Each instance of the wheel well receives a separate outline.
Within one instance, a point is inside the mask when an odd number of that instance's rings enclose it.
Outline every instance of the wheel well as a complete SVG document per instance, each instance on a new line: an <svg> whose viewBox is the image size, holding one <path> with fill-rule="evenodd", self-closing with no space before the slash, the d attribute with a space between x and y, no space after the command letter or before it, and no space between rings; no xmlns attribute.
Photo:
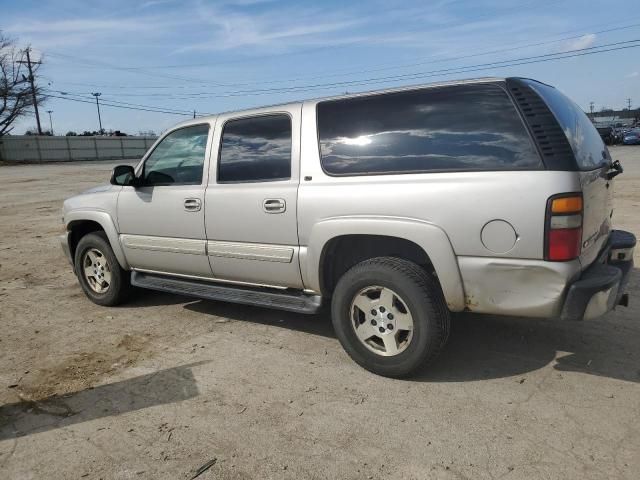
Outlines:
<svg viewBox="0 0 640 480"><path fill-rule="evenodd" d="M414 242L401 238L388 236L370 235L346 235L331 239L324 247L320 261L320 276L321 288L323 295L330 296L341 276L354 265L370 258L385 256L401 258L416 263L435 275L432 263L425 251Z"/></svg>
<svg viewBox="0 0 640 480"><path fill-rule="evenodd" d="M78 243L82 237L92 232L99 231L104 231L103 227L97 222L89 220L81 220L77 221L74 221L69 224L67 228L71 233L69 240L69 246L72 260L75 258L75 253Z"/></svg>

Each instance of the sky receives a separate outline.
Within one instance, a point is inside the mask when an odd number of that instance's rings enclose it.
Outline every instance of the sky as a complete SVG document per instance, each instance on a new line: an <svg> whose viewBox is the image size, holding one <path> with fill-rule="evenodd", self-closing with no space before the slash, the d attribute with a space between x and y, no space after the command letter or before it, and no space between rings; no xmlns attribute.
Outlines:
<svg viewBox="0 0 640 480"><path fill-rule="evenodd" d="M639 44L621 43L640 39L640 10L596 0L373 0L369 1L329 0L318 2L279 0L117 0L98 2L87 0L0 0L0 31L16 40L18 47L32 46L34 58L43 60L37 81L50 96L40 110L43 128L49 129L47 110L51 110L55 134L98 129L94 92L100 92L102 127L132 134L152 130L158 133L189 116L190 111L205 114L304 99L404 85L489 76L519 76L533 78L554 85L587 110L593 101L596 109L625 107L629 97L635 109L640 103L640 48L630 48L589 55L581 54ZM34 116L21 119L13 133L20 133L35 126ZM582 56L538 63L531 63L557 57L552 54Z"/></svg>

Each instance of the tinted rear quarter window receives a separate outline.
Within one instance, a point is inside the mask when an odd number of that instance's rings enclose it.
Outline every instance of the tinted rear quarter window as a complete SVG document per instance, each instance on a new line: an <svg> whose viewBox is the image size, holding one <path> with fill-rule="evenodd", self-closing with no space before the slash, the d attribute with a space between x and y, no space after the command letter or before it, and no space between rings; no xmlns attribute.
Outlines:
<svg viewBox="0 0 640 480"><path fill-rule="evenodd" d="M526 82L540 95L554 115L565 134L571 146L579 169L584 170L591 170L601 167L609 158L608 152L597 129L579 106L555 88L535 81ZM610 128L608 131L602 133L610 133Z"/></svg>
<svg viewBox="0 0 640 480"><path fill-rule="evenodd" d="M218 168L218 181L222 183L227 182L247 182L270 181L289 179L291 175L291 121L289 116L285 114L277 114L244 118L228 121L224 126L221 143Z"/></svg>
<svg viewBox="0 0 640 480"><path fill-rule="evenodd" d="M541 169L542 164L527 132L511 100L502 88L493 84L477 84L416 90L351 98L322 102L317 105L317 116L322 167L329 175L346 175L400 173L457 170L500 170Z"/></svg>

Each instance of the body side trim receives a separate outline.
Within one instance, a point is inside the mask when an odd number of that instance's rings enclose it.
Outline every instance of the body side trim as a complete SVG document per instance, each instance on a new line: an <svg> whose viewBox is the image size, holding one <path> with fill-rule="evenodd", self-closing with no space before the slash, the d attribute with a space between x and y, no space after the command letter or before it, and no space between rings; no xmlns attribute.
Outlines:
<svg viewBox="0 0 640 480"><path fill-rule="evenodd" d="M150 236L122 234L120 238L124 247L131 249L140 249L154 251L169 252L183 254L206 255L206 241L204 240Z"/></svg>
<svg viewBox="0 0 640 480"><path fill-rule="evenodd" d="M292 247L276 245L227 242L220 241L207 241L207 255L216 257L237 258L249 260L265 261L285 263L291 263L295 249Z"/></svg>
<svg viewBox="0 0 640 480"><path fill-rule="evenodd" d="M187 278L197 280L201 280L213 283L219 283L240 285L244 286L261 287L283 290L289 289L286 287L267 284L247 282L229 280L218 278L204 277L200 276L167 272L148 269L134 268L130 270L134 271L151 274L164 275L174 277Z"/></svg>

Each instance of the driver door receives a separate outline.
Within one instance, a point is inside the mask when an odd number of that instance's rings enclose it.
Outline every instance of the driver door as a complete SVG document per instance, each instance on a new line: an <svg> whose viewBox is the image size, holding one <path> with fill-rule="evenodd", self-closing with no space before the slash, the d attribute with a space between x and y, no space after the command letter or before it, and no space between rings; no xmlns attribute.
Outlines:
<svg viewBox="0 0 640 480"><path fill-rule="evenodd" d="M159 142L137 170L139 185L123 187L118 199L117 213L121 244L128 262L136 270L205 277L211 277L212 273L206 254L206 240L204 220L204 191L206 186L210 145L210 134L214 126L204 123L176 129L170 132Z"/></svg>

